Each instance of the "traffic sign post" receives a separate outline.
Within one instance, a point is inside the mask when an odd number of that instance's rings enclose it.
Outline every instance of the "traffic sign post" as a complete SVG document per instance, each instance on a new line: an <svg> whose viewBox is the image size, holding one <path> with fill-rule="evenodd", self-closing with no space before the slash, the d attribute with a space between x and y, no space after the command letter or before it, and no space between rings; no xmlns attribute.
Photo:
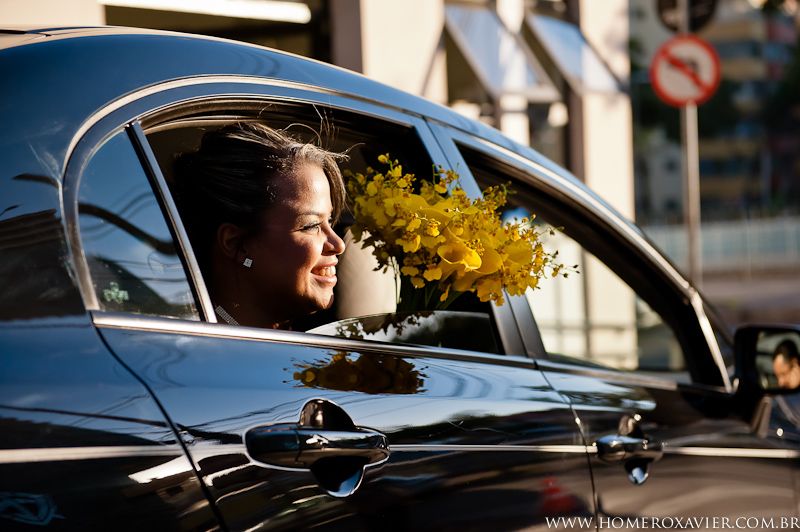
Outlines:
<svg viewBox="0 0 800 532"><path fill-rule="evenodd" d="M666 103L680 108L683 153L684 185L684 218L687 231L688 263L689 277L699 287L702 283L700 227L699 147L698 142L697 106L706 101L715 93L720 81L720 61L714 49L706 42L690 34L690 0L679 0L677 5L680 18L681 34L663 44L654 57L650 70L651 81L655 92Z"/></svg>

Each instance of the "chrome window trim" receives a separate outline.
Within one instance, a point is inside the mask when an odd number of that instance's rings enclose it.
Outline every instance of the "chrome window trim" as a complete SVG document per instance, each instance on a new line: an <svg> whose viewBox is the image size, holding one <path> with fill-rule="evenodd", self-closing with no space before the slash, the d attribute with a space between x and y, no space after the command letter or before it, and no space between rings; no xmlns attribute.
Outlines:
<svg viewBox="0 0 800 532"><path fill-rule="evenodd" d="M184 335L190 335L213 338L259 341L365 353L391 354L401 356L433 358L447 360L483 363L533 369L537 368L536 362L526 357L514 355L501 355L455 349L406 344L397 344L372 341L354 340L330 336L326 336L303 332L235 326L219 323L213 324L202 322L100 311L92 311L91 315L94 325L101 329L114 329Z"/></svg>
<svg viewBox="0 0 800 532"><path fill-rule="evenodd" d="M542 445L527 445L523 444L519 445L507 444L492 445L426 444L403 444L391 445L390 443L389 448L390 452L525 452L579 454L596 454L596 447L590 446L562 444Z"/></svg>
<svg viewBox="0 0 800 532"><path fill-rule="evenodd" d="M154 193L159 196L162 204L166 211L168 222L175 232L178 248L184 259L188 270L188 274L194 287L196 296L199 300L200 310L206 321L213 323L217 323L216 314L189 239L168 186L154 154L146 138L140 122L136 120L128 129L137 150L143 158L146 166L144 170L155 180Z"/></svg>
<svg viewBox="0 0 800 532"><path fill-rule="evenodd" d="M504 162L522 171L524 175L531 176L529 183L540 189L542 185L552 193L568 197L600 218L606 220L626 238L628 242L644 256L648 257L653 265L661 270L667 278L672 280L691 304L695 316L714 363L720 373L724 389L729 392L733 390L715 334L703 308L703 301L697 290L629 223L620 215L589 192L572 175L560 176L552 170L507 148L440 123L429 121L443 149L448 155L461 160L465 167L465 174L473 178L455 143L461 143L488 155L495 156ZM537 341L530 350L526 344L534 340L521 331L521 335L529 352L536 351Z"/></svg>
<svg viewBox="0 0 800 532"><path fill-rule="evenodd" d="M569 444L550 444L534 445L524 444L516 445L510 444L488 445L453 444L390 444L389 449L390 454L397 452L408 452L412 453L427 452L529 452L567 454L596 454L596 447L592 445L588 446ZM266 464L250 456L244 444L223 444L210 449L204 446L189 447L190 454L198 461L206 457L221 454L242 454L248 457L252 464L271 469L290 471L299 471L301 468L291 468Z"/></svg>
<svg viewBox="0 0 800 532"><path fill-rule="evenodd" d="M705 312L703 300L699 293L694 289L690 296L690 303L694 310L700 325L702 332L706 339L714 361L722 376L724 388L728 391L733 391L733 386L728 374L724 359L711 323Z"/></svg>
<svg viewBox="0 0 800 532"><path fill-rule="evenodd" d="M724 457L747 458L770 459L795 459L800 458L800 451L791 449L757 448L749 448L705 447L673 447L669 446L667 441L663 448L664 454L669 454L687 456L710 457Z"/></svg>
<svg viewBox="0 0 800 532"><path fill-rule="evenodd" d="M183 448L179 445L141 445L137 446L101 446L7 449L0 450L0 464L47 462L122 458L155 457L161 456L178 458L182 457L186 458ZM187 464L191 469L191 464L187 459Z"/></svg>
<svg viewBox="0 0 800 532"><path fill-rule="evenodd" d="M164 457L183 458L187 460L187 466L191 468L191 463L180 446L175 445L159 446L104 446L8 449L0 450L0 464L38 463L49 462L119 459L149 457ZM389 446L390 453L401 452L528 452L564 454L597 454L597 448L593 445L494 445L422 444L398 444ZM800 451L789 449L706 447L672 447L665 443L663 450L665 454L685 456L794 460L800 458ZM248 456L246 446L242 444L233 444L215 447L213 453L206 449L193 448L190 444L189 452L195 458L218 453L221 449L230 454L236 453ZM293 471L297 469L268 466L272 468ZM265 465L250 457L251 462L260 466Z"/></svg>
<svg viewBox="0 0 800 532"><path fill-rule="evenodd" d="M86 119L73 136L67 148L65 160L66 165L80 140L97 124L105 118L146 97L161 94L174 89L193 87L228 85L237 85L277 89L286 89L290 92L308 93L307 96L317 95L316 103L333 107L338 107L332 100L336 98L343 98L363 106L362 111L371 106L400 114L408 114L404 109L393 107L386 103L336 90L319 87L299 82L237 75L204 75L167 81L143 88L128 94L110 103ZM207 97L222 98L227 92L230 96L281 97L274 92L267 93L244 91L218 91ZM153 113L146 111L142 116L131 117L130 122ZM351 107L340 107L344 109L357 109L358 105ZM313 99L300 99L312 103Z"/></svg>

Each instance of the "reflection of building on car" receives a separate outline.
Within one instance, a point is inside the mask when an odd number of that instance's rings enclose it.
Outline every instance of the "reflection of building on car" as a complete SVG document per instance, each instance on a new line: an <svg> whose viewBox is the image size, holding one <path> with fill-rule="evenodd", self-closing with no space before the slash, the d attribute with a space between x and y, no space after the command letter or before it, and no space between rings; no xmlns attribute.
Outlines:
<svg viewBox="0 0 800 532"><path fill-rule="evenodd" d="M736 388L726 368L734 363L731 337L701 296L639 232L576 179L534 151L452 111L331 66L244 44L134 30L83 29L4 33L0 57L5 135L0 136L0 277L9 280L0 295L0 352L6 358L0 377L0 492L50 495L57 522L74 528L339 529L516 528L539 527L549 515L696 516L795 515L799 439L788 424L754 431L753 412L765 392L756 370L756 344L764 326L737 330ZM173 199L175 155L195 151L204 133L238 122L318 127L320 114L337 127L330 150L351 147L349 168L361 172L382 153L390 153L418 176L429 176L434 164L460 172L462 188L476 197L483 186L511 181L516 191L510 208L537 213L541 221L564 230L553 236L566 264L577 264L581 273L496 306L467 297L444 313L396 317L394 279L376 286L370 253L352 244L337 268L336 304L293 332L219 324L182 215Z"/></svg>

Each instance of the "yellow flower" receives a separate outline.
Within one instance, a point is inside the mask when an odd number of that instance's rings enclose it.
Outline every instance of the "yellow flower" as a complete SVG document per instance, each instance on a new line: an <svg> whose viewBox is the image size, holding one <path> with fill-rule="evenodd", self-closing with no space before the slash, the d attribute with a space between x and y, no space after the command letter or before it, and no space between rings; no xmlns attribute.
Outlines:
<svg viewBox="0 0 800 532"><path fill-rule="evenodd" d="M481 266L481 259L477 252L464 244L463 242L454 242L442 245L437 250L437 254L442 260L442 267L443 277L447 277L451 272L465 272L477 269Z"/></svg>
<svg viewBox="0 0 800 532"><path fill-rule="evenodd" d="M502 286L500 279L492 277L478 281L477 286L477 295L480 301L485 302L501 296Z"/></svg>
<svg viewBox="0 0 800 532"><path fill-rule="evenodd" d="M442 269L438 267L434 266L433 267L429 266L422 275L426 280L431 281L437 280L441 279L442 275Z"/></svg>
<svg viewBox="0 0 800 532"><path fill-rule="evenodd" d="M419 268L412 266L403 266L401 269L401 273L408 276L417 276L420 272Z"/></svg>
<svg viewBox="0 0 800 532"><path fill-rule="evenodd" d="M419 249L420 245L420 235L415 235L407 239L401 238L396 240L395 243L403 247L403 251L407 253L411 253L415 252Z"/></svg>
<svg viewBox="0 0 800 532"><path fill-rule="evenodd" d="M439 235L439 227L440 223L435 220L431 220L426 223L425 232L428 236L432 236L434 237Z"/></svg>
<svg viewBox="0 0 800 532"><path fill-rule="evenodd" d="M439 246L439 244L446 242L447 239L443 236L439 235L434 237L425 235L421 235L421 242L424 247L429 250L435 251Z"/></svg>
<svg viewBox="0 0 800 532"><path fill-rule="evenodd" d="M485 248L481 260L481 266L476 270L485 275L492 274L501 268L503 263L502 257L498 252L491 248Z"/></svg>
<svg viewBox="0 0 800 532"><path fill-rule="evenodd" d="M412 277L411 280L412 285L416 288L419 289L419 288L423 288L425 284L425 282L422 278L418 277Z"/></svg>

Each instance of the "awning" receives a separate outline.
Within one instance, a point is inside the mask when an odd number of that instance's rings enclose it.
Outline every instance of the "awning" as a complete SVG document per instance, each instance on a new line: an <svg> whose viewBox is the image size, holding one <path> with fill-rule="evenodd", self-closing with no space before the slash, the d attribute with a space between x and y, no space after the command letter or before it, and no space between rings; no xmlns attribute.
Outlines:
<svg viewBox="0 0 800 532"><path fill-rule="evenodd" d="M553 102L561 99L558 92L520 36L514 34L507 29L493 10L483 5L449 4L445 8L447 30L481 84L493 99L498 100L503 96L510 95L524 96L531 102Z"/></svg>
<svg viewBox="0 0 800 532"><path fill-rule="evenodd" d="M571 23L549 17L530 14L526 18L526 23L572 89L579 94L584 94L590 92L616 93L621 91L620 84L587 41L577 26Z"/></svg>

